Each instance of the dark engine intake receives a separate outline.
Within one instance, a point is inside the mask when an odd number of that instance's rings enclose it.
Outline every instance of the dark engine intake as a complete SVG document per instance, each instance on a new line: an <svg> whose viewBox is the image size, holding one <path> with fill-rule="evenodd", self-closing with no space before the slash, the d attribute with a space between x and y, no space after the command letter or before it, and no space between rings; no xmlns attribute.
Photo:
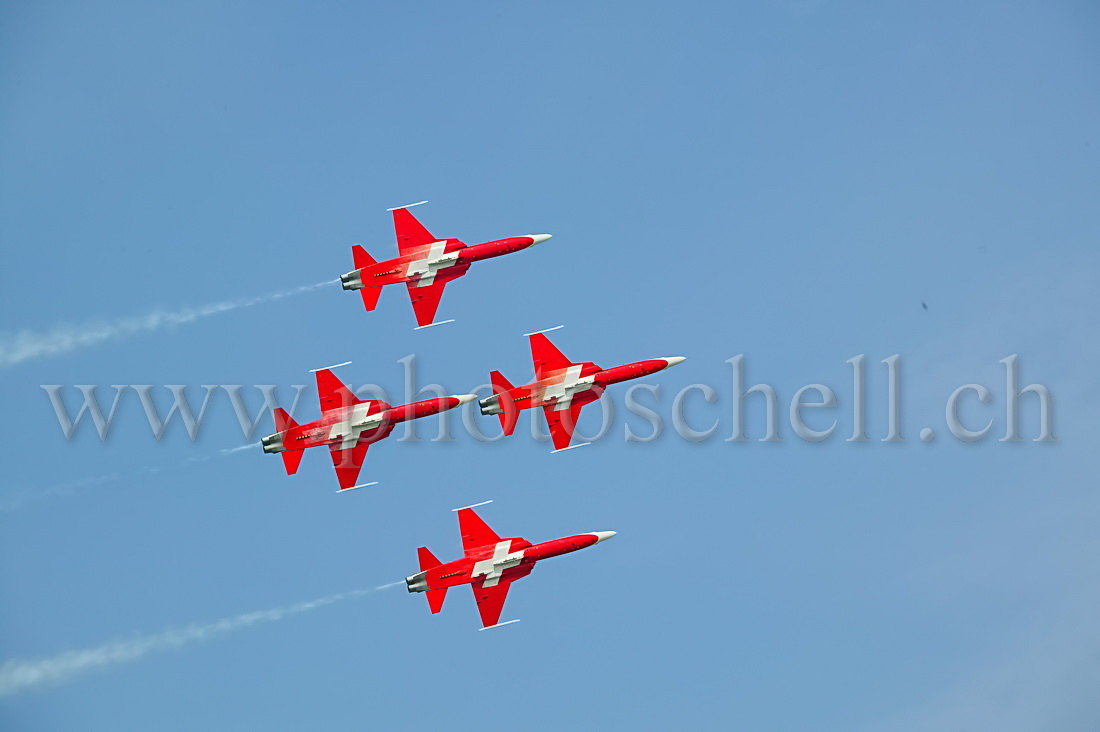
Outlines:
<svg viewBox="0 0 1100 732"><path fill-rule="evenodd" d="M340 278L343 290L354 290L363 288L363 284L361 274L361 270L356 270L343 274Z"/></svg>
<svg viewBox="0 0 1100 732"><path fill-rule="evenodd" d="M277 453L285 450L283 443L283 432L280 432L264 437L261 441L263 452L268 453Z"/></svg>
<svg viewBox="0 0 1100 732"><path fill-rule="evenodd" d="M497 393L478 401L482 416L483 415L494 415L501 414L503 411L500 405L500 397Z"/></svg>
<svg viewBox="0 0 1100 732"><path fill-rule="evenodd" d="M426 579L427 571L423 571L406 578L406 584L410 593L421 592L427 591L429 588Z"/></svg>

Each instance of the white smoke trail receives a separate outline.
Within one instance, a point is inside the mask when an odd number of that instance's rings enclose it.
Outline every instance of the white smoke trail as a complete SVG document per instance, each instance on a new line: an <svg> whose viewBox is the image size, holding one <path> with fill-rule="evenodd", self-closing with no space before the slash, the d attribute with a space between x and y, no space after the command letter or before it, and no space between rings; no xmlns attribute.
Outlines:
<svg viewBox="0 0 1100 732"><path fill-rule="evenodd" d="M51 356L142 333L153 332L164 328L192 322L212 315L268 302L311 291L340 281L332 280L260 296L230 300L199 307L173 311L157 310L145 315L129 317L107 322L96 322L79 325L63 324L44 332L24 331L0 335L0 368L15 366L30 360Z"/></svg>
<svg viewBox="0 0 1100 732"><path fill-rule="evenodd" d="M246 450L253 449L260 446L262 443L256 442L234 448L226 448L219 451L219 455L227 455L232 454Z"/></svg>
<svg viewBox="0 0 1100 732"><path fill-rule="evenodd" d="M73 495L80 489L125 478L147 475L155 475L172 467L147 466L123 473L116 472L83 478L45 486L24 486L10 489L0 492L0 514L13 511L37 499L54 496ZM261 443L257 442L233 448L224 448L213 454L186 458L178 464L185 465L201 462L205 462L259 447Z"/></svg>
<svg viewBox="0 0 1100 732"><path fill-rule="evenodd" d="M34 499L50 496L71 495L83 488L116 480L123 476L118 473L109 473L47 486L34 488L25 486L5 491L0 497L0 513L16 510Z"/></svg>
<svg viewBox="0 0 1100 732"><path fill-rule="evenodd" d="M233 448L226 448L220 449L217 453L210 455L186 458L188 462L203 462L234 454L251 449L254 450L260 446L261 442L256 442Z"/></svg>
<svg viewBox="0 0 1100 732"><path fill-rule="evenodd" d="M24 660L10 660L0 664L0 696L7 696L49 684L62 682L77 674L97 668L135 661L152 652L173 649L259 624L274 622L290 616L308 612L342 600L352 599L403 584L403 580L372 588L331 595L317 599L272 609L248 613L207 624L194 624L179 628L169 629L153 635L109 642L94 648L66 652L47 658Z"/></svg>

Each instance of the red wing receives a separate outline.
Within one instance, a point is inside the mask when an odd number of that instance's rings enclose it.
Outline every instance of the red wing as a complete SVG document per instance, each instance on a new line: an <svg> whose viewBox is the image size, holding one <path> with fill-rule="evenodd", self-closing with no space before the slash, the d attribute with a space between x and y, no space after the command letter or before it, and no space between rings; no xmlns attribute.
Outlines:
<svg viewBox="0 0 1100 732"><path fill-rule="evenodd" d="M494 545L502 540L471 508L463 508L458 511L458 515L463 547L465 555L469 556L473 550L482 547Z"/></svg>
<svg viewBox="0 0 1100 732"><path fill-rule="evenodd" d="M568 447L577 423L583 405L574 400L566 410L555 410L552 406L544 407L544 412L547 420L550 433L555 449L559 450Z"/></svg>
<svg viewBox="0 0 1100 732"><path fill-rule="evenodd" d="M503 579L491 587L483 587L484 579L471 585L478 608L484 627L489 627L497 624L512 580L508 579Z"/></svg>
<svg viewBox="0 0 1100 732"><path fill-rule="evenodd" d="M316 372L316 378L321 409L324 412L343 406L349 406L360 402L349 389L328 369L323 369Z"/></svg>
<svg viewBox="0 0 1100 732"><path fill-rule="evenodd" d="M421 286L411 281L406 283L419 326L432 325L445 285L449 282L466 274L469 268L469 263L451 266L436 275L432 284ZM460 242L456 242L459 249L465 247Z"/></svg>
<svg viewBox="0 0 1100 732"><path fill-rule="evenodd" d="M330 454L335 468L341 491L355 486L370 443L363 441L348 449L341 449L338 444L330 445Z"/></svg>
<svg viewBox="0 0 1100 732"><path fill-rule="evenodd" d="M404 208L393 210L393 215L398 248L401 255L410 254L437 240L408 210Z"/></svg>
<svg viewBox="0 0 1100 732"><path fill-rule="evenodd" d="M574 364L565 355L561 353L545 335L538 333L530 336L530 343L536 379L541 379L546 372L565 369Z"/></svg>
<svg viewBox="0 0 1100 732"><path fill-rule="evenodd" d="M432 324L447 281L438 279L433 284L425 286L418 286L411 282L406 283L416 318L419 326L424 326Z"/></svg>

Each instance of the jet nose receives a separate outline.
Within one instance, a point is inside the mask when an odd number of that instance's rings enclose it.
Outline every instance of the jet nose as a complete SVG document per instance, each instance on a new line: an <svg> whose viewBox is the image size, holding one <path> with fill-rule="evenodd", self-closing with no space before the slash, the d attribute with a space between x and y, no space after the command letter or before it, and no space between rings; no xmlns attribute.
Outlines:
<svg viewBox="0 0 1100 732"><path fill-rule="evenodd" d="M459 401L459 406L472 402L478 398L476 394L465 394L461 395L450 395Z"/></svg>
<svg viewBox="0 0 1100 732"><path fill-rule="evenodd" d="M618 533L614 531L600 531L598 532L592 532L597 538L597 543L604 541L613 537Z"/></svg>
<svg viewBox="0 0 1100 732"><path fill-rule="evenodd" d="M533 240L533 245L537 245L542 243L552 238L552 235L548 234L537 234L535 235L525 235Z"/></svg>
<svg viewBox="0 0 1100 732"><path fill-rule="evenodd" d="M664 357L658 360L663 360L667 362L666 368L674 366L684 362L687 358L680 356L674 357Z"/></svg>

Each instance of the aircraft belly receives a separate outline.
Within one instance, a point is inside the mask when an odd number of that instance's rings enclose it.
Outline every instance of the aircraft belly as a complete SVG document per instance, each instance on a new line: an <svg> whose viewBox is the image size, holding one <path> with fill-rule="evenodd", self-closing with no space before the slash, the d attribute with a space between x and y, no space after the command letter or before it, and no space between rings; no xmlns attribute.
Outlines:
<svg viewBox="0 0 1100 732"><path fill-rule="evenodd" d="M502 541L495 546L493 555L474 564L471 573L471 579L475 581L478 577L483 577L483 587L493 587L499 583L505 571L522 563L523 559L523 551L515 552L509 552L511 541Z"/></svg>
<svg viewBox="0 0 1100 732"><path fill-rule="evenodd" d="M457 253L445 254L446 240L432 243L425 257L421 259L410 262L407 271L407 282L414 283L413 287L426 287L434 284L436 277L441 273L457 264L459 258Z"/></svg>

